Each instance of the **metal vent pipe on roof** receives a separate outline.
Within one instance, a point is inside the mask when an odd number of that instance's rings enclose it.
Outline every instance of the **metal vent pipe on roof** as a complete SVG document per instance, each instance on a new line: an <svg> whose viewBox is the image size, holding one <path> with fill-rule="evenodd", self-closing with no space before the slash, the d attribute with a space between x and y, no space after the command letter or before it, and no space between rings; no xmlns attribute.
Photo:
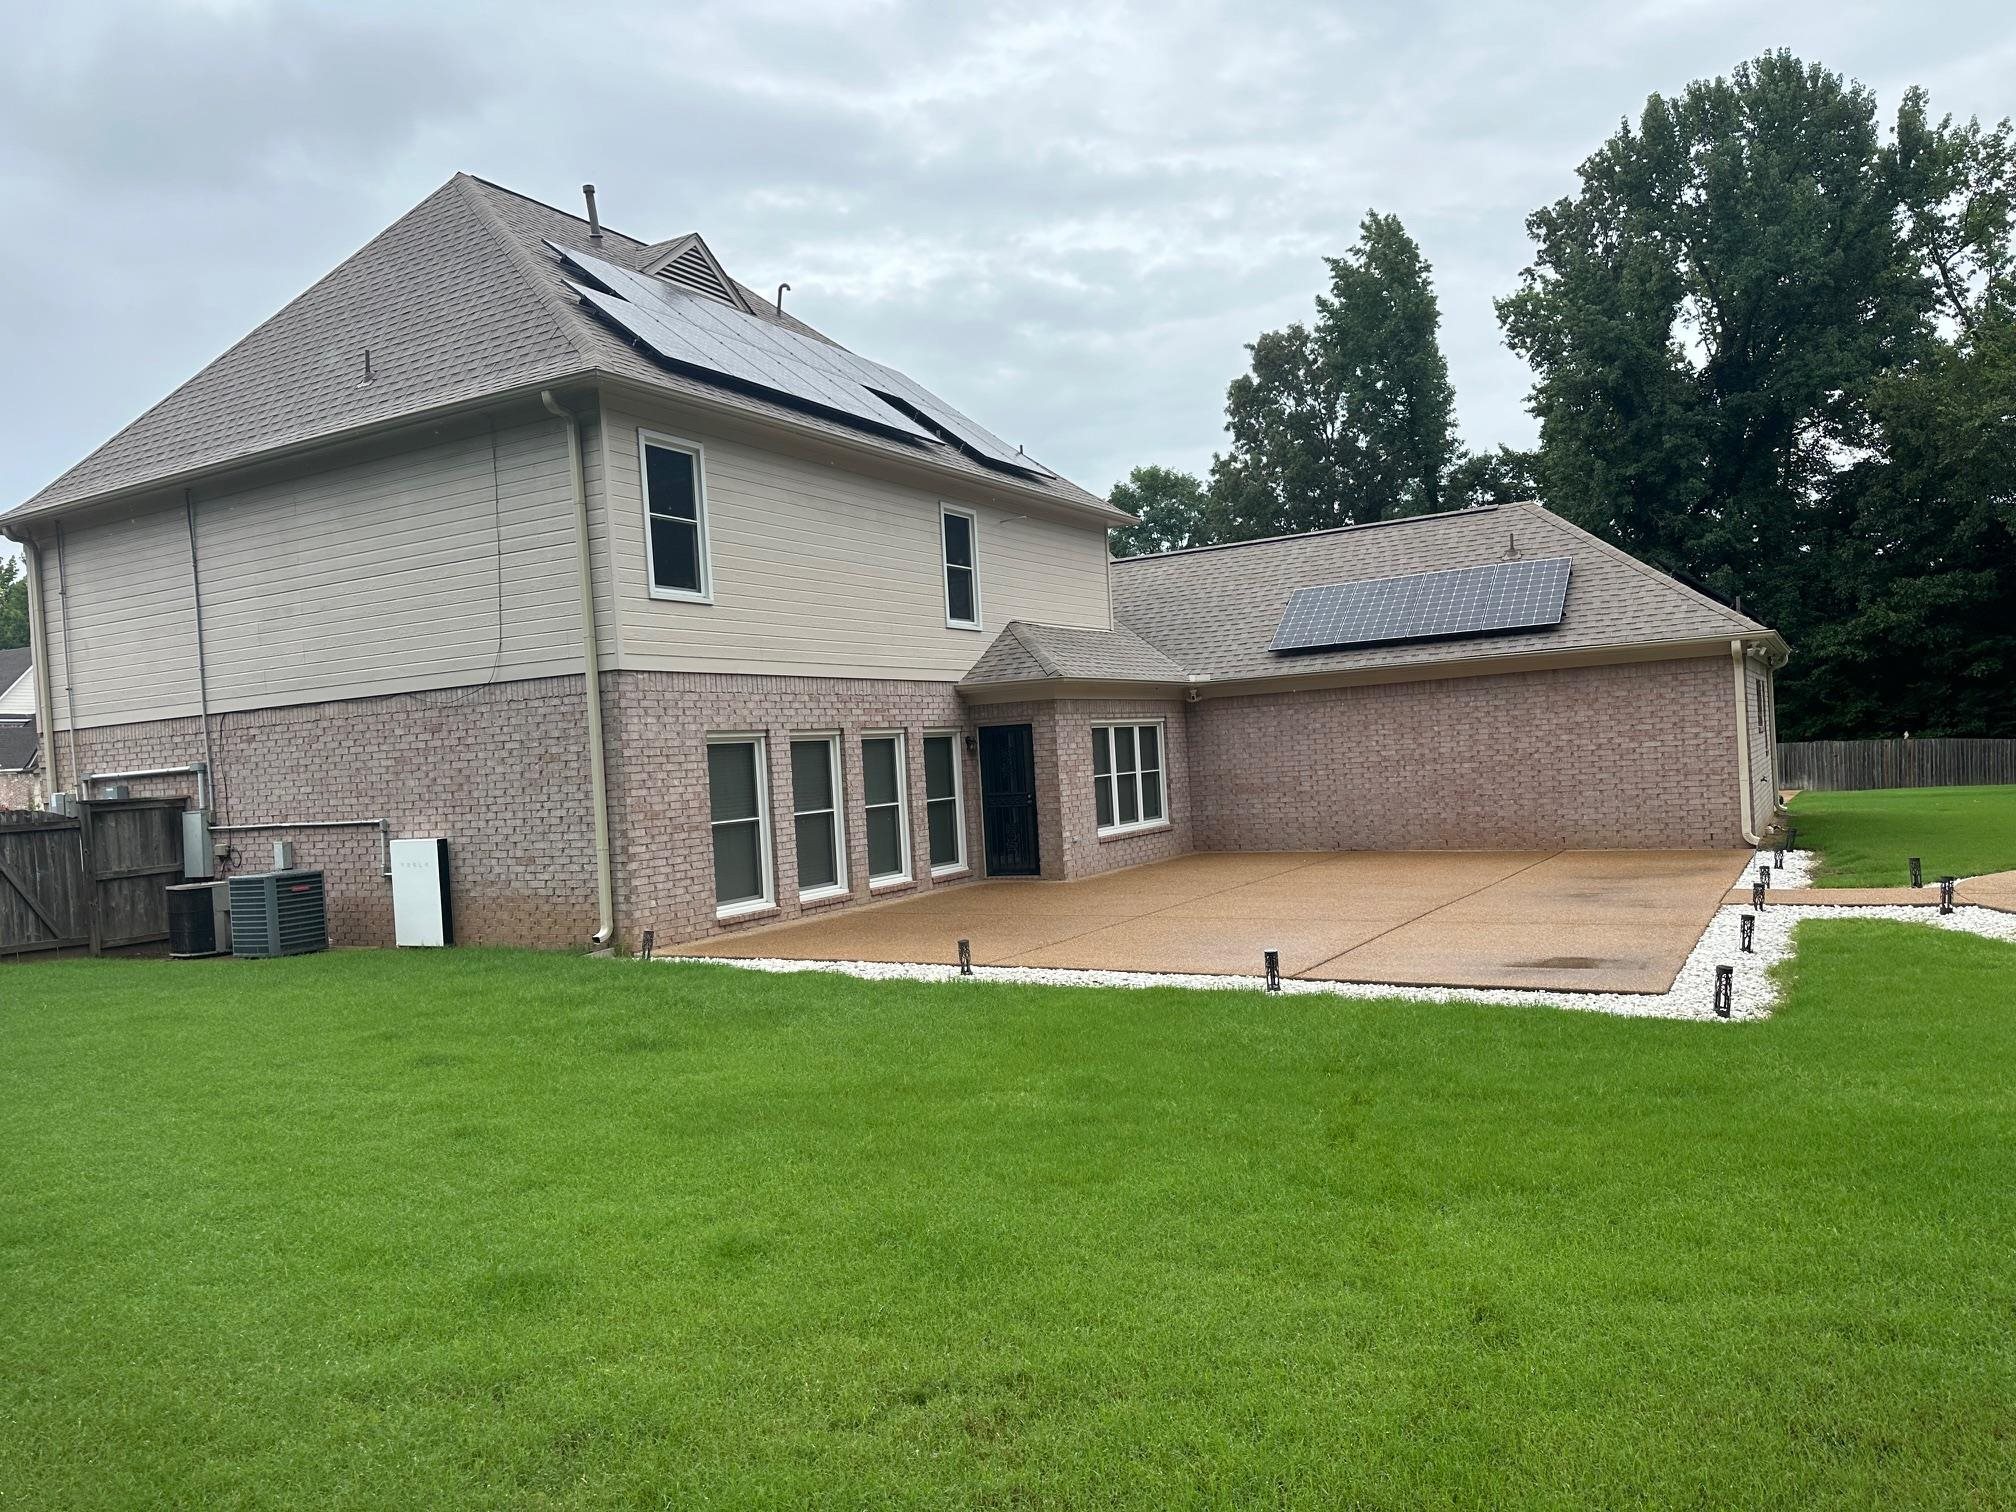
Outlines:
<svg viewBox="0 0 2016 1512"><path fill-rule="evenodd" d="M596 203L596 187L591 183L587 183L582 186L582 192L585 198L590 239L598 244L603 240Z"/></svg>

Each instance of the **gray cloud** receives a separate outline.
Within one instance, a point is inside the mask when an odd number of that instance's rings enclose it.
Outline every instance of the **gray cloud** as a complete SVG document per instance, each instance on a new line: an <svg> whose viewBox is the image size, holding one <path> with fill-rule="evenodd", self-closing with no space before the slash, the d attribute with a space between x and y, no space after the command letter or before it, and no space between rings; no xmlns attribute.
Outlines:
<svg viewBox="0 0 2016 1512"><path fill-rule="evenodd" d="M0 244L0 327L9 335L0 500L24 498L458 168L564 205L592 177L611 225L649 239L700 228L738 276L760 288L788 278L797 311L856 348L910 371L1046 461L1101 490L1139 461L1202 468L1220 441L1223 393L1253 335L1308 312L1328 255L1343 251L1368 206L1400 213L1436 267L1463 429L1473 445L1530 440L1525 370L1502 346L1491 306L1526 262L1525 213L1572 188L1574 166L1646 98L1780 44L1863 79L1892 107L1905 84L1925 82L1941 110L1995 117L2012 108L2016 23L1988 0L1961 0L1937 27L1918 8L1799 0L1767 8L1712 0L1542 4L1089 3L964 7L910 0L555 6L508 0L427 6L364 0L337 8L238 0L134 1L15 17L0 65L0 185L13 235Z"/></svg>

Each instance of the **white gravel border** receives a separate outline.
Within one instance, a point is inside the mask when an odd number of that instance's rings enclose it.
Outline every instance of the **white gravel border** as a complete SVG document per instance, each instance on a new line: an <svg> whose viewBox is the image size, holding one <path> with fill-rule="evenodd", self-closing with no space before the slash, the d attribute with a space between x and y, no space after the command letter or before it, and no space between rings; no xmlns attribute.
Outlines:
<svg viewBox="0 0 2016 1512"><path fill-rule="evenodd" d="M1633 1017L1719 1022L1713 1010L1714 967L1733 965L1731 1022L1763 1020L1777 1004L1778 990L1769 968L1792 955L1793 928L1801 919L1887 919L1961 931L2016 943L2016 915L1965 905L1942 917L1934 906L1770 905L1765 908L1757 917L1751 954L1740 950L1740 918L1749 905L1720 907L1684 962L1671 989L1663 993L1588 993L1495 988L1448 988L1283 979L1281 994L1424 1002L1551 1007ZM672 957L656 958L674 964L709 964L772 973L825 972L871 981L986 982L1058 986L1145 988L1168 987L1265 993L1262 979L1251 976L1220 976L976 965L973 978L961 978L956 966L855 961L830 962L771 958ZM1784 869L1773 867L1773 886L1801 887L1810 873L1810 855L1788 852ZM1747 886L1754 877L1754 861L1737 886Z"/></svg>

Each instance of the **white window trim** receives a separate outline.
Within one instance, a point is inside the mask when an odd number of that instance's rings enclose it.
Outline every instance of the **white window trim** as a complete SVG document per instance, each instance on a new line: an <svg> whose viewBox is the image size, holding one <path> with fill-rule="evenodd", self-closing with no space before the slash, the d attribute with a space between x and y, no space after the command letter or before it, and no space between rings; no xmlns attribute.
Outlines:
<svg viewBox="0 0 2016 1512"><path fill-rule="evenodd" d="M966 818L963 770L963 731L926 729L924 739L946 738L952 742L953 801L959 854L953 863L929 866L932 879L946 878L968 872L970 864L967 849ZM927 820L925 833L927 864L929 860L929 811L932 800L928 790L928 761L925 797Z"/></svg>
<svg viewBox="0 0 2016 1512"><path fill-rule="evenodd" d="M724 920L774 909L776 891L769 794L769 767L766 735L756 732L720 732L707 735L706 745L753 745L755 758L759 860L764 884L762 897L716 905L716 918ZM710 866L712 857L711 841L717 824L746 821L714 821L710 814Z"/></svg>
<svg viewBox="0 0 2016 1512"><path fill-rule="evenodd" d="M977 513L969 508L940 503L939 557L946 628L979 632L983 627L984 613L981 590L980 551ZM951 574L955 565L948 560L943 522L946 516L960 516L968 521L972 563L969 570L972 581L974 614L971 620L956 619L952 614L950 588Z"/></svg>
<svg viewBox="0 0 2016 1512"><path fill-rule="evenodd" d="M864 868L871 891L905 885L915 880L907 796L908 790L907 738L903 730L866 730L859 736L863 747L864 779L863 783L864 851L866 844L866 822L870 807L883 808L889 805L870 805L867 800L867 784L865 768L865 745L868 741L886 739L894 741L897 772L897 795L895 804L902 863L901 872L877 875L872 872L872 858L864 853Z"/></svg>
<svg viewBox="0 0 2016 1512"><path fill-rule="evenodd" d="M1108 744L1109 771L1104 778L1095 777L1095 782L1107 781L1112 793L1112 810L1116 819L1112 825L1095 826L1096 837L1103 839L1130 835L1169 828L1170 789L1167 762L1166 722L1160 719L1138 720L1121 720L1093 724L1090 728L1096 733L1103 732ZM1117 728L1139 729L1153 727L1157 731L1158 765L1153 769L1160 779L1161 814L1153 819L1141 818L1129 823L1119 823L1118 787L1112 733ZM1137 734L1136 759L1138 772L1139 751Z"/></svg>
<svg viewBox="0 0 2016 1512"><path fill-rule="evenodd" d="M832 810L836 882L820 888L798 891L799 902L817 902L849 894L850 883L844 783L842 779L841 736L839 732L791 732L789 744L823 742L827 745L833 806ZM821 810L801 811L796 808L795 763L792 768L794 781L792 800L794 851L796 843L796 819L803 813L826 812Z"/></svg>
<svg viewBox="0 0 2016 1512"><path fill-rule="evenodd" d="M661 601L713 604L714 581L711 563L711 534L709 526L704 448L700 443L639 427L637 432L640 497L642 504L648 595ZM697 559L700 571L700 591L696 592L660 587L657 581L651 526L647 450L653 446L688 454L693 458L697 537Z"/></svg>

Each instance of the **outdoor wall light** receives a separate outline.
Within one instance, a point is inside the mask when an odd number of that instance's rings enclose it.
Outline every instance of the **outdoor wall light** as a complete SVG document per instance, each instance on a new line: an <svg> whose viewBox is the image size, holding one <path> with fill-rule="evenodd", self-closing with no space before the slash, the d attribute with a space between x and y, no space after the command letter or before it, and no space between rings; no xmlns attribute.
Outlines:
<svg viewBox="0 0 2016 1512"><path fill-rule="evenodd" d="M1266 981L1266 990L1271 993L1278 993L1281 989L1279 950L1270 949L1263 952L1263 959Z"/></svg>
<svg viewBox="0 0 2016 1512"><path fill-rule="evenodd" d="M1752 892L1752 907L1760 912L1766 907L1766 883L1760 879L1753 883Z"/></svg>
<svg viewBox="0 0 2016 1512"><path fill-rule="evenodd" d="M970 733L963 736L963 743L966 754L970 757L977 757L977 737Z"/></svg>
<svg viewBox="0 0 2016 1512"><path fill-rule="evenodd" d="M1922 886L1922 876L1921 857L1909 857L1908 863L1910 887L1916 888Z"/></svg>
<svg viewBox="0 0 2016 1512"><path fill-rule="evenodd" d="M973 971L970 939L962 938L957 941L959 968L959 975L967 977L973 976Z"/></svg>
<svg viewBox="0 0 2016 1512"><path fill-rule="evenodd" d="M642 935L640 958L643 962L648 962L652 959L655 942L655 931L647 928Z"/></svg>
<svg viewBox="0 0 2016 1512"><path fill-rule="evenodd" d="M1740 938L1741 948L1744 953L1753 953L1753 946L1756 918L1754 914L1745 912L1740 917Z"/></svg>
<svg viewBox="0 0 2016 1512"><path fill-rule="evenodd" d="M1954 910L1956 878L1952 876L1942 876L1939 880L1940 900L1939 911L1942 915L1951 914Z"/></svg>
<svg viewBox="0 0 2016 1512"><path fill-rule="evenodd" d="M1730 1019L1733 1007L1733 967L1729 965L1719 965L1715 967L1714 1012L1717 1018Z"/></svg>

